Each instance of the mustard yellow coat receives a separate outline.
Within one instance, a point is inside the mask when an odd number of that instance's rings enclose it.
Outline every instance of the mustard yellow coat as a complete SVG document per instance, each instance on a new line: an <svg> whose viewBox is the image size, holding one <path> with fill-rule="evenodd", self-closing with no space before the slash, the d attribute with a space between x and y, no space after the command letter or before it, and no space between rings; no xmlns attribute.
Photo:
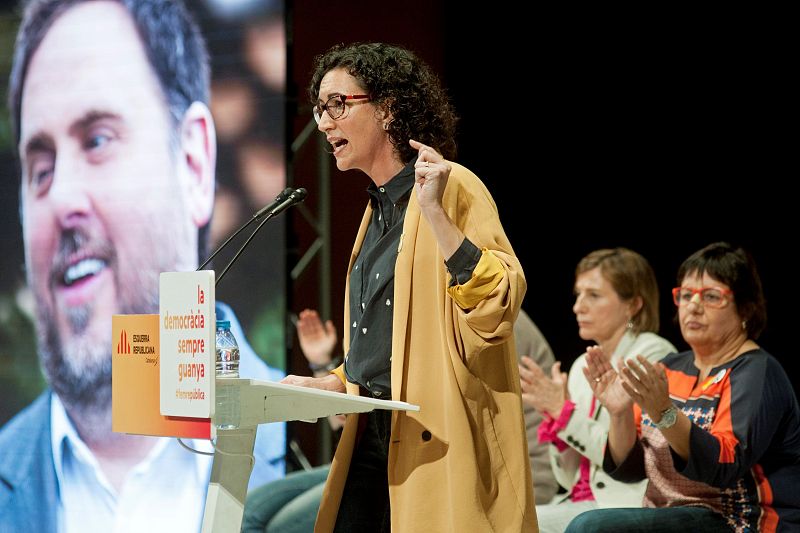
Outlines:
<svg viewBox="0 0 800 533"><path fill-rule="evenodd" d="M392 532L498 532L502 533L538 531L519 387L519 379L512 328L526 289L524 274L501 225L495 203L482 182L470 170L454 163L442 203L451 219L483 253L470 282L448 290L449 276L436 240L426 220L421 216L415 192L411 195L404 222L395 271L391 378L392 398L421 406L418 413L393 412L388 471ZM317 518L315 532L330 532L334 527L354 445L359 415L349 415L335 454ZM371 211L368 205L359 230L348 268L348 279L368 227ZM345 302L344 351L349 349L349 282ZM358 386L347 382L347 393L359 395ZM427 430L433 437L425 441L421 435Z"/></svg>

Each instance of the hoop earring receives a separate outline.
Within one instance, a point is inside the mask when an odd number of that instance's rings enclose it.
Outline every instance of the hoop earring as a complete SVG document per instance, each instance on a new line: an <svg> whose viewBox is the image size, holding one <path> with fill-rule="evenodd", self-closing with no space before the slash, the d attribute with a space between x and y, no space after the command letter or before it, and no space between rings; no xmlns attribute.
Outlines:
<svg viewBox="0 0 800 533"><path fill-rule="evenodd" d="M387 131L388 131L389 125L389 123L388 122L384 122L383 125L383 129Z"/></svg>

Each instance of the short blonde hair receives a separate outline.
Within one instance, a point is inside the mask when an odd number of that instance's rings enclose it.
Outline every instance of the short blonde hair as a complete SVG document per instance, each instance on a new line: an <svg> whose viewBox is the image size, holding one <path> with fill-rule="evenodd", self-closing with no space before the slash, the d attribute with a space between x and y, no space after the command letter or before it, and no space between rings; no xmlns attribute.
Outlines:
<svg viewBox="0 0 800 533"><path fill-rule="evenodd" d="M620 299L624 301L629 301L637 297L642 297L642 307L631 319L634 333L647 332L659 332L659 299L658 286L655 274L648 261L641 255L627 248L619 247L611 249L602 249L594 251L582 258L578 264L575 273L576 279L581 274L599 267L604 278L609 281Z"/></svg>

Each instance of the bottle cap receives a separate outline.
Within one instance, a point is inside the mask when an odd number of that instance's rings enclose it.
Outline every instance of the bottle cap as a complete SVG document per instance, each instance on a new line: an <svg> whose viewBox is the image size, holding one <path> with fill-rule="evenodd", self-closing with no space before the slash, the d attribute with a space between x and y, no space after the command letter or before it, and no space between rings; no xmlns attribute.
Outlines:
<svg viewBox="0 0 800 533"><path fill-rule="evenodd" d="M230 327L230 321L228 320L216 320L216 328L224 328L229 329Z"/></svg>

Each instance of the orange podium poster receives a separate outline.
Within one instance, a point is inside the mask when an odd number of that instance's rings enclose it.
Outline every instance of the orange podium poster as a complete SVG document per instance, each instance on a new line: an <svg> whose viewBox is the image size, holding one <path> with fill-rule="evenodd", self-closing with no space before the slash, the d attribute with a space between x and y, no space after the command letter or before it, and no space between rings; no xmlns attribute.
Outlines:
<svg viewBox="0 0 800 533"><path fill-rule="evenodd" d="M112 428L114 432L159 436L206 439L215 437L210 418L169 417L160 414L159 327L159 314L154 314L140 315L113 315L112 320Z"/></svg>

